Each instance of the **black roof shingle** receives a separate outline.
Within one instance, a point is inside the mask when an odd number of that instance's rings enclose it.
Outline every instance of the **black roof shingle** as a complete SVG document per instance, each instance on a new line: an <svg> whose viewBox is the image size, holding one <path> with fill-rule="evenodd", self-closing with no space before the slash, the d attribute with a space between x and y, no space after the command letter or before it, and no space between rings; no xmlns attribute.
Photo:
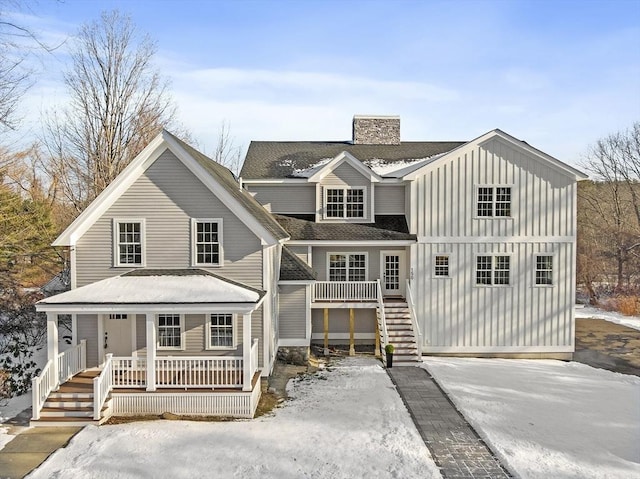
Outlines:
<svg viewBox="0 0 640 479"><path fill-rule="evenodd" d="M280 272L279 280L282 280L295 281L293 280L302 281L316 280L316 275L308 264L303 261L288 248L285 245L282 249Z"/></svg>

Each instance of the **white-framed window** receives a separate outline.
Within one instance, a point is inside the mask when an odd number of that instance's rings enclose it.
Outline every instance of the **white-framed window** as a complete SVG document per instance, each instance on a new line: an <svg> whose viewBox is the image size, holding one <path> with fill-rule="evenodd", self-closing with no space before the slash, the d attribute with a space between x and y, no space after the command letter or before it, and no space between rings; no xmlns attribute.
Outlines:
<svg viewBox="0 0 640 479"><path fill-rule="evenodd" d="M328 281L367 281L367 274L368 259L366 253L328 253L327 275Z"/></svg>
<svg viewBox="0 0 640 479"><path fill-rule="evenodd" d="M512 195L510 186L478 186L476 197L476 217L511 217L511 201Z"/></svg>
<svg viewBox="0 0 640 479"><path fill-rule="evenodd" d="M449 261L450 257L449 254L437 254L433 256L433 261L434 267L433 274L435 278L448 278L450 275L450 265Z"/></svg>
<svg viewBox="0 0 640 479"><path fill-rule="evenodd" d="M145 223L144 219L130 219L113 219L113 226L114 260L114 266L145 266Z"/></svg>
<svg viewBox="0 0 640 479"><path fill-rule="evenodd" d="M235 338L235 319L233 314L229 313L213 313L209 315L207 328L208 332L208 349L232 349L236 347Z"/></svg>
<svg viewBox="0 0 640 479"><path fill-rule="evenodd" d="M365 188L335 188L325 188L324 198L325 208L325 218L339 218L344 219L365 218Z"/></svg>
<svg viewBox="0 0 640 479"><path fill-rule="evenodd" d="M221 218L216 218L212 219L192 219L192 264L195 266L220 266L224 265L222 240L223 232L223 222Z"/></svg>
<svg viewBox="0 0 640 479"><path fill-rule="evenodd" d="M184 340L183 336L184 324L184 319L183 315L175 313L170 313L166 314L158 314L157 321L158 349L175 349L180 350L184 349Z"/></svg>
<svg viewBox="0 0 640 479"><path fill-rule="evenodd" d="M510 255L476 255L476 285L481 286L488 286L495 285L506 286L510 284Z"/></svg>
<svg viewBox="0 0 640 479"><path fill-rule="evenodd" d="M536 263L535 270L535 286L551 286L554 284L553 279L553 268L554 260L552 254L538 254L535 258Z"/></svg>

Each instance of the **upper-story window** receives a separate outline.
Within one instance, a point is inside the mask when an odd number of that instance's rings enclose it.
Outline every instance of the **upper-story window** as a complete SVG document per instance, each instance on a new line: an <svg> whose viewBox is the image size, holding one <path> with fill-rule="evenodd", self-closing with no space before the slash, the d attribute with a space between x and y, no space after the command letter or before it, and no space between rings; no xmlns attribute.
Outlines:
<svg viewBox="0 0 640 479"><path fill-rule="evenodd" d="M510 285L510 256L506 255L478 255L476 258L476 285L482 286L487 285Z"/></svg>
<svg viewBox="0 0 640 479"><path fill-rule="evenodd" d="M222 219L192 219L192 244L193 256L192 261L193 265L202 266L219 266L223 265L222 237Z"/></svg>
<svg viewBox="0 0 640 479"><path fill-rule="evenodd" d="M477 208L476 212L478 217L511 217L511 187L503 187L483 186L477 188Z"/></svg>
<svg viewBox="0 0 640 479"><path fill-rule="evenodd" d="M438 278L444 278L449 277L449 254L439 254L434 256L434 276Z"/></svg>
<svg viewBox="0 0 640 479"><path fill-rule="evenodd" d="M366 281L367 277L367 257L366 253L329 253L328 276L329 281Z"/></svg>
<svg viewBox="0 0 640 479"><path fill-rule="evenodd" d="M327 188L325 191L325 218L365 218L365 195L364 188Z"/></svg>
<svg viewBox="0 0 640 479"><path fill-rule="evenodd" d="M144 220L120 219L114 219L114 266L144 266L144 229L145 225Z"/></svg>

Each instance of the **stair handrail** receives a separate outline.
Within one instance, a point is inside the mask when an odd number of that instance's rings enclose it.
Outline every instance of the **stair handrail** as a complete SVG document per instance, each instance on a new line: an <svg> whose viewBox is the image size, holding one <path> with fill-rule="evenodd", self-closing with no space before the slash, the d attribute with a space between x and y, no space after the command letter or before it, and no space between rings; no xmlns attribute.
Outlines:
<svg viewBox="0 0 640 479"><path fill-rule="evenodd" d="M101 410L109 394L113 387L113 360L112 362L113 354L108 353L101 372L98 376L93 379L94 406L93 419L97 421L101 420Z"/></svg>
<svg viewBox="0 0 640 479"><path fill-rule="evenodd" d="M388 343L388 335L384 308L384 304L381 283L380 279L377 279L377 296L379 313L380 321L381 345L381 350L383 361L385 361L385 353L384 355L385 348Z"/></svg>
<svg viewBox="0 0 640 479"><path fill-rule="evenodd" d="M409 279L406 279L406 297L411 319L412 325L416 339L417 347L417 352L420 360L422 357L422 351L423 339L422 335L417 318L415 310L415 304L411 287L411 283Z"/></svg>
<svg viewBox="0 0 640 479"><path fill-rule="evenodd" d="M53 366L53 361L49 359L38 376L32 378L32 419L36 420L40 419L40 413L50 393L52 392L56 385L56 381L55 372Z"/></svg>

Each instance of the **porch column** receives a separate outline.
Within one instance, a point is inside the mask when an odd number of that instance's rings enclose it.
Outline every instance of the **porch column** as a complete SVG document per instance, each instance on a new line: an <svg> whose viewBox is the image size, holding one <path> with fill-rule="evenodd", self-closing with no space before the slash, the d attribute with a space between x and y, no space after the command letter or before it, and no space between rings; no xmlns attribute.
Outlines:
<svg viewBox="0 0 640 479"><path fill-rule="evenodd" d="M327 356L329 355L328 341L329 327L329 312L328 308L324 308L324 355Z"/></svg>
<svg viewBox="0 0 640 479"><path fill-rule="evenodd" d="M146 341L147 357L146 380L147 384L146 391L156 391L156 386L155 361L156 357L156 337L155 318L155 314L151 313L146 313Z"/></svg>
<svg viewBox="0 0 640 479"><path fill-rule="evenodd" d="M58 355L59 354L58 339L58 315L55 313L47 313L47 359L52 361L51 367L54 379L53 389L57 391L59 384Z"/></svg>
<svg viewBox="0 0 640 479"><path fill-rule="evenodd" d="M351 356L355 356L355 349L354 332L355 312L353 308L349 308L349 328L350 340L349 355Z"/></svg>
<svg viewBox="0 0 640 479"><path fill-rule="evenodd" d="M243 391L252 391L252 386L251 382L254 368L257 368L257 364L253 365L251 360L252 360L251 352L252 348L251 333L251 313L244 313L243 318ZM255 359L257 362L257 355Z"/></svg>

